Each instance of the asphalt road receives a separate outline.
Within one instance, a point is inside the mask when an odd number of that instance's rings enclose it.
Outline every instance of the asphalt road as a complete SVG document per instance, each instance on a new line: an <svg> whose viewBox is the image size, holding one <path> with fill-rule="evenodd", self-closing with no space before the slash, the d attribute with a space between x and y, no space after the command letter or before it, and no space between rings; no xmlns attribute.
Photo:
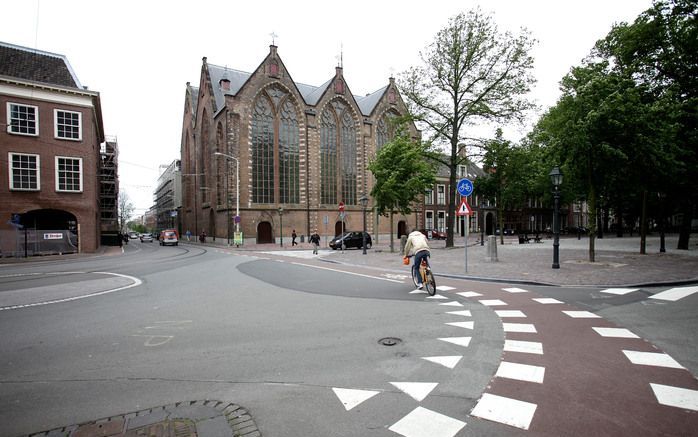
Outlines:
<svg viewBox="0 0 698 437"><path fill-rule="evenodd" d="M123 255L5 265L0 270L0 436L16 436L187 400L214 399L248 408L264 436L404 436L643 435L688 435L698 428L698 410L659 404L650 384L697 391L698 358L696 341L698 293L673 302L655 301L648 297L663 290L640 290L617 296L587 288L512 287L505 284L439 278L441 300L412 292L411 279L403 275L309 259L265 253L234 254L225 250L189 246L167 247L131 241ZM633 363L625 350L643 359L665 352L686 369ZM602 337L594 328L626 328L640 338ZM399 339L393 347L378 343L386 337ZM584 317L572 317L563 311L589 311ZM540 298L556 298L560 303L540 303Z"/></svg>

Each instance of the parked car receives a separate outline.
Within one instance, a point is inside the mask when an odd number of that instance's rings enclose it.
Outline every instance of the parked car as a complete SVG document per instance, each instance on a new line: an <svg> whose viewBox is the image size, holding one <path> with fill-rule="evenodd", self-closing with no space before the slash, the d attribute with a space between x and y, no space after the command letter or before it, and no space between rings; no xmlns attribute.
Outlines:
<svg viewBox="0 0 698 437"><path fill-rule="evenodd" d="M140 241L143 242L148 242L152 243L153 242L153 238L151 234L149 233L144 233L140 235Z"/></svg>
<svg viewBox="0 0 698 437"><path fill-rule="evenodd" d="M442 239L445 240L446 238L446 232L444 232L434 229L421 229L420 232L425 235L429 240L433 239L438 240Z"/></svg>
<svg viewBox="0 0 698 437"><path fill-rule="evenodd" d="M171 245L177 246L179 238L177 230L172 229L165 229L160 232L159 241L160 246Z"/></svg>
<svg viewBox="0 0 698 437"><path fill-rule="evenodd" d="M137 232L133 231L132 231L128 233L129 240L130 239L137 239L139 238L139 234Z"/></svg>
<svg viewBox="0 0 698 437"><path fill-rule="evenodd" d="M329 243L329 247L335 250L340 249L344 244L344 248L349 248L353 247L358 248L363 248L363 232L359 231L351 231L334 237ZM366 237L366 248L370 249L372 245L372 240L370 234L365 233Z"/></svg>

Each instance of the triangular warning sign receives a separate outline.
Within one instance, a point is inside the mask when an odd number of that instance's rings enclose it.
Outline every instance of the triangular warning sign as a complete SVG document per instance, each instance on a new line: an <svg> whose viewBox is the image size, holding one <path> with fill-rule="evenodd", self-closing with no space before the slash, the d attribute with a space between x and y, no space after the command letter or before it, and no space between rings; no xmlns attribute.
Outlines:
<svg viewBox="0 0 698 437"><path fill-rule="evenodd" d="M459 207L456 212L456 215L461 216L468 216L472 214L472 211L465 197L461 202Z"/></svg>

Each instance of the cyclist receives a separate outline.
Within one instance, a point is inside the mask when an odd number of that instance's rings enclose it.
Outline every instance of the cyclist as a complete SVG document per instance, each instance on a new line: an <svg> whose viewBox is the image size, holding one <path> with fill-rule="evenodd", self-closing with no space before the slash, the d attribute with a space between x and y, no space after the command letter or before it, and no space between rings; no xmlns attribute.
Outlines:
<svg viewBox="0 0 698 437"><path fill-rule="evenodd" d="M426 237L422 233L415 229L409 234L404 249L404 256L408 257L411 252L414 256L413 274L415 274L418 279L418 290L423 288L422 278L420 274L416 274L422 261L430 256L430 249Z"/></svg>

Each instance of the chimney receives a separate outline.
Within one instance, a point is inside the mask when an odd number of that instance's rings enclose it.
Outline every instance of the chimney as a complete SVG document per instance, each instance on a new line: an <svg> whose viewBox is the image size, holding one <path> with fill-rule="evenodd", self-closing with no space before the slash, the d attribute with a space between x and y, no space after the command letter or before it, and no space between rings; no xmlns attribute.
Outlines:
<svg viewBox="0 0 698 437"><path fill-rule="evenodd" d="M229 91L230 89L230 81L228 77L227 67L222 77L219 82L219 84L220 88L224 91Z"/></svg>

